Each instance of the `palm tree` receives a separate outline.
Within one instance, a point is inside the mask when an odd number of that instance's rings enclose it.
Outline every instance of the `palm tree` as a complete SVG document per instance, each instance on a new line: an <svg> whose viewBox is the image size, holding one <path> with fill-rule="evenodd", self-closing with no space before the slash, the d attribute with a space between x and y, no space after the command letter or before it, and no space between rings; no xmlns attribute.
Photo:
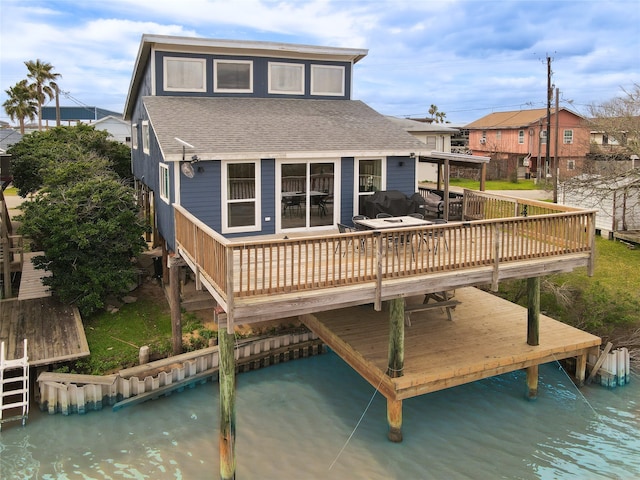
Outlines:
<svg viewBox="0 0 640 480"><path fill-rule="evenodd" d="M39 130L42 130L42 106L46 99L45 97L49 97L49 101L54 98L58 90L58 86L55 81L61 74L52 72L54 67L49 62L42 62L39 58L35 61L27 61L25 64L29 72L27 77L33 81L31 85L35 93L35 98L38 104L38 124Z"/></svg>
<svg viewBox="0 0 640 480"><path fill-rule="evenodd" d="M433 104L432 103L428 111L428 112L435 123L444 123L445 121L446 113L439 111L437 106Z"/></svg>
<svg viewBox="0 0 640 480"><path fill-rule="evenodd" d="M33 91L28 84L26 79L19 82L14 86L4 91L8 95L8 99L2 104L5 111L13 121L18 120L20 127L20 133L24 135L25 131L25 117L32 121L35 119L38 105Z"/></svg>

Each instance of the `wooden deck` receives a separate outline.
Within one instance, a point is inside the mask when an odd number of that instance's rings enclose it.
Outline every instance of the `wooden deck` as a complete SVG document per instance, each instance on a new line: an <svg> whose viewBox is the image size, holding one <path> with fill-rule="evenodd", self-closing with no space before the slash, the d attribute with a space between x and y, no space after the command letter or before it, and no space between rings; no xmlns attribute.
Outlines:
<svg viewBox="0 0 640 480"><path fill-rule="evenodd" d="M19 300L37 299L51 296L50 288L43 285L42 280L45 276L50 276L52 272L47 272L43 270L35 268L32 262L33 257L44 254L41 252L30 252L24 254L24 261L22 267L22 272L18 295Z"/></svg>
<svg viewBox="0 0 640 480"><path fill-rule="evenodd" d="M40 366L73 360L84 357L90 354L81 318L76 308L62 305L51 297L27 300L11 299L0 301L0 341L4 341L8 359L18 358L22 356L23 342L24 337L28 340L28 354L30 366Z"/></svg>
<svg viewBox="0 0 640 480"><path fill-rule="evenodd" d="M600 338L545 316L540 315L540 346L527 345L527 309L475 288L463 288L456 291L455 298L461 302L456 309L453 321L448 321L446 313L438 309L411 313L411 327L405 327L405 350L404 375L395 379L387 376L389 341L389 315L387 311L376 312L370 305L300 316L304 323L353 368L388 399L401 400L535 365L585 354L602 343ZM410 299L419 303L423 298Z"/></svg>
<svg viewBox="0 0 640 480"><path fill-rule="evenodd" d="M291 316L372 303L379 306L382 301L404 296L489 284L495 288L503 280L544 276L585 266L592 272L594 264L594 212L541 202L517 200L502 196L465 192L464 221L410 228L399 228L341 234L324 231L313 234L229 239L210 228L178 205L174 206L176 226L176 252L187 264L225 313L221 320L231 325L280 319L284 313Z"/></svg>

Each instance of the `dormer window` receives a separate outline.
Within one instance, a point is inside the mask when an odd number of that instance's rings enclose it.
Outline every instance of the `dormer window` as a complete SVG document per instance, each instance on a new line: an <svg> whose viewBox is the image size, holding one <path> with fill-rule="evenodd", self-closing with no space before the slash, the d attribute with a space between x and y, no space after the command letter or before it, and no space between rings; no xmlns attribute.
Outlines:
<svg viewBox="0 0 640 480"><path fill-rule="evenodd" d="M342 66L316 65L311 65L311 94L314 95L339 96L344 96L345 92L345 68Z"/></svg>
<svg viewBox="0 0 640 480"><path fill-rule="evenodd" d="M214 60L214 92L235 93L253 93L253 62L242 60Z"/></svg>
<svg viewBox="0 0 640 480"><path fill-rule="evenodd" d="M164 91L171 91L196 92L206 92L206 60L199 58L171 57L164 57Z"/></svg>
<svg viewBox="0 0 640 480"><path fill-rule="evenodd" d="M268 81L268 93L273 94L279 94L300 95L304 94L304 64L281 63L269 62L268 67L269 74Z"/></svg>

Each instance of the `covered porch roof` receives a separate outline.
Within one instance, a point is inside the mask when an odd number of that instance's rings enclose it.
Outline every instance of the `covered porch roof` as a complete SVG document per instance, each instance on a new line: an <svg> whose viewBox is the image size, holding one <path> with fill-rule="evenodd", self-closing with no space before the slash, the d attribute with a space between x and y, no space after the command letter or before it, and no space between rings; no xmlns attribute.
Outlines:
<svg viewBox="0 0 640 480"><path fill-rule="evenodd" d="M468 168L476 168L480 170L480 191L485 191L486 169L486 165L490 162L490 157L435 151L428 152L419 156L419 162L434 163L439 165L437 172L437 188L444 191L444 210L443 215L445 219L448 218L449 208L449 189L450 165Z"/></svg>

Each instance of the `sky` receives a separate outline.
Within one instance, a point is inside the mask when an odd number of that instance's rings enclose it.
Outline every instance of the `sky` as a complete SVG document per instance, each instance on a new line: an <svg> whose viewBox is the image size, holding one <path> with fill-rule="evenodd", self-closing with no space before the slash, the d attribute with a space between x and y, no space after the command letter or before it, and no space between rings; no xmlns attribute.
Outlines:
<svg viewBox="0 0 640 480"><path fill-rule="evenodd" d="M427 117L430 105L436 105L453 125L464 125L493 112L546 107L547 57L551 58L552 82L560 92L560 105L588 117L590 107L624 95L640 82L640 0L525 1L447 0L215 0L0 0L0 103L8 99L5 91L27 76L25 61L40 59L53 65L55 72L60 73L61 105L89 105L122 113L142 34L151 34L262 41L368 49L368 55L354 66L353 99L361 100L382 114L403 117ZM0 119L15 124L2 109Z"/></svg>

